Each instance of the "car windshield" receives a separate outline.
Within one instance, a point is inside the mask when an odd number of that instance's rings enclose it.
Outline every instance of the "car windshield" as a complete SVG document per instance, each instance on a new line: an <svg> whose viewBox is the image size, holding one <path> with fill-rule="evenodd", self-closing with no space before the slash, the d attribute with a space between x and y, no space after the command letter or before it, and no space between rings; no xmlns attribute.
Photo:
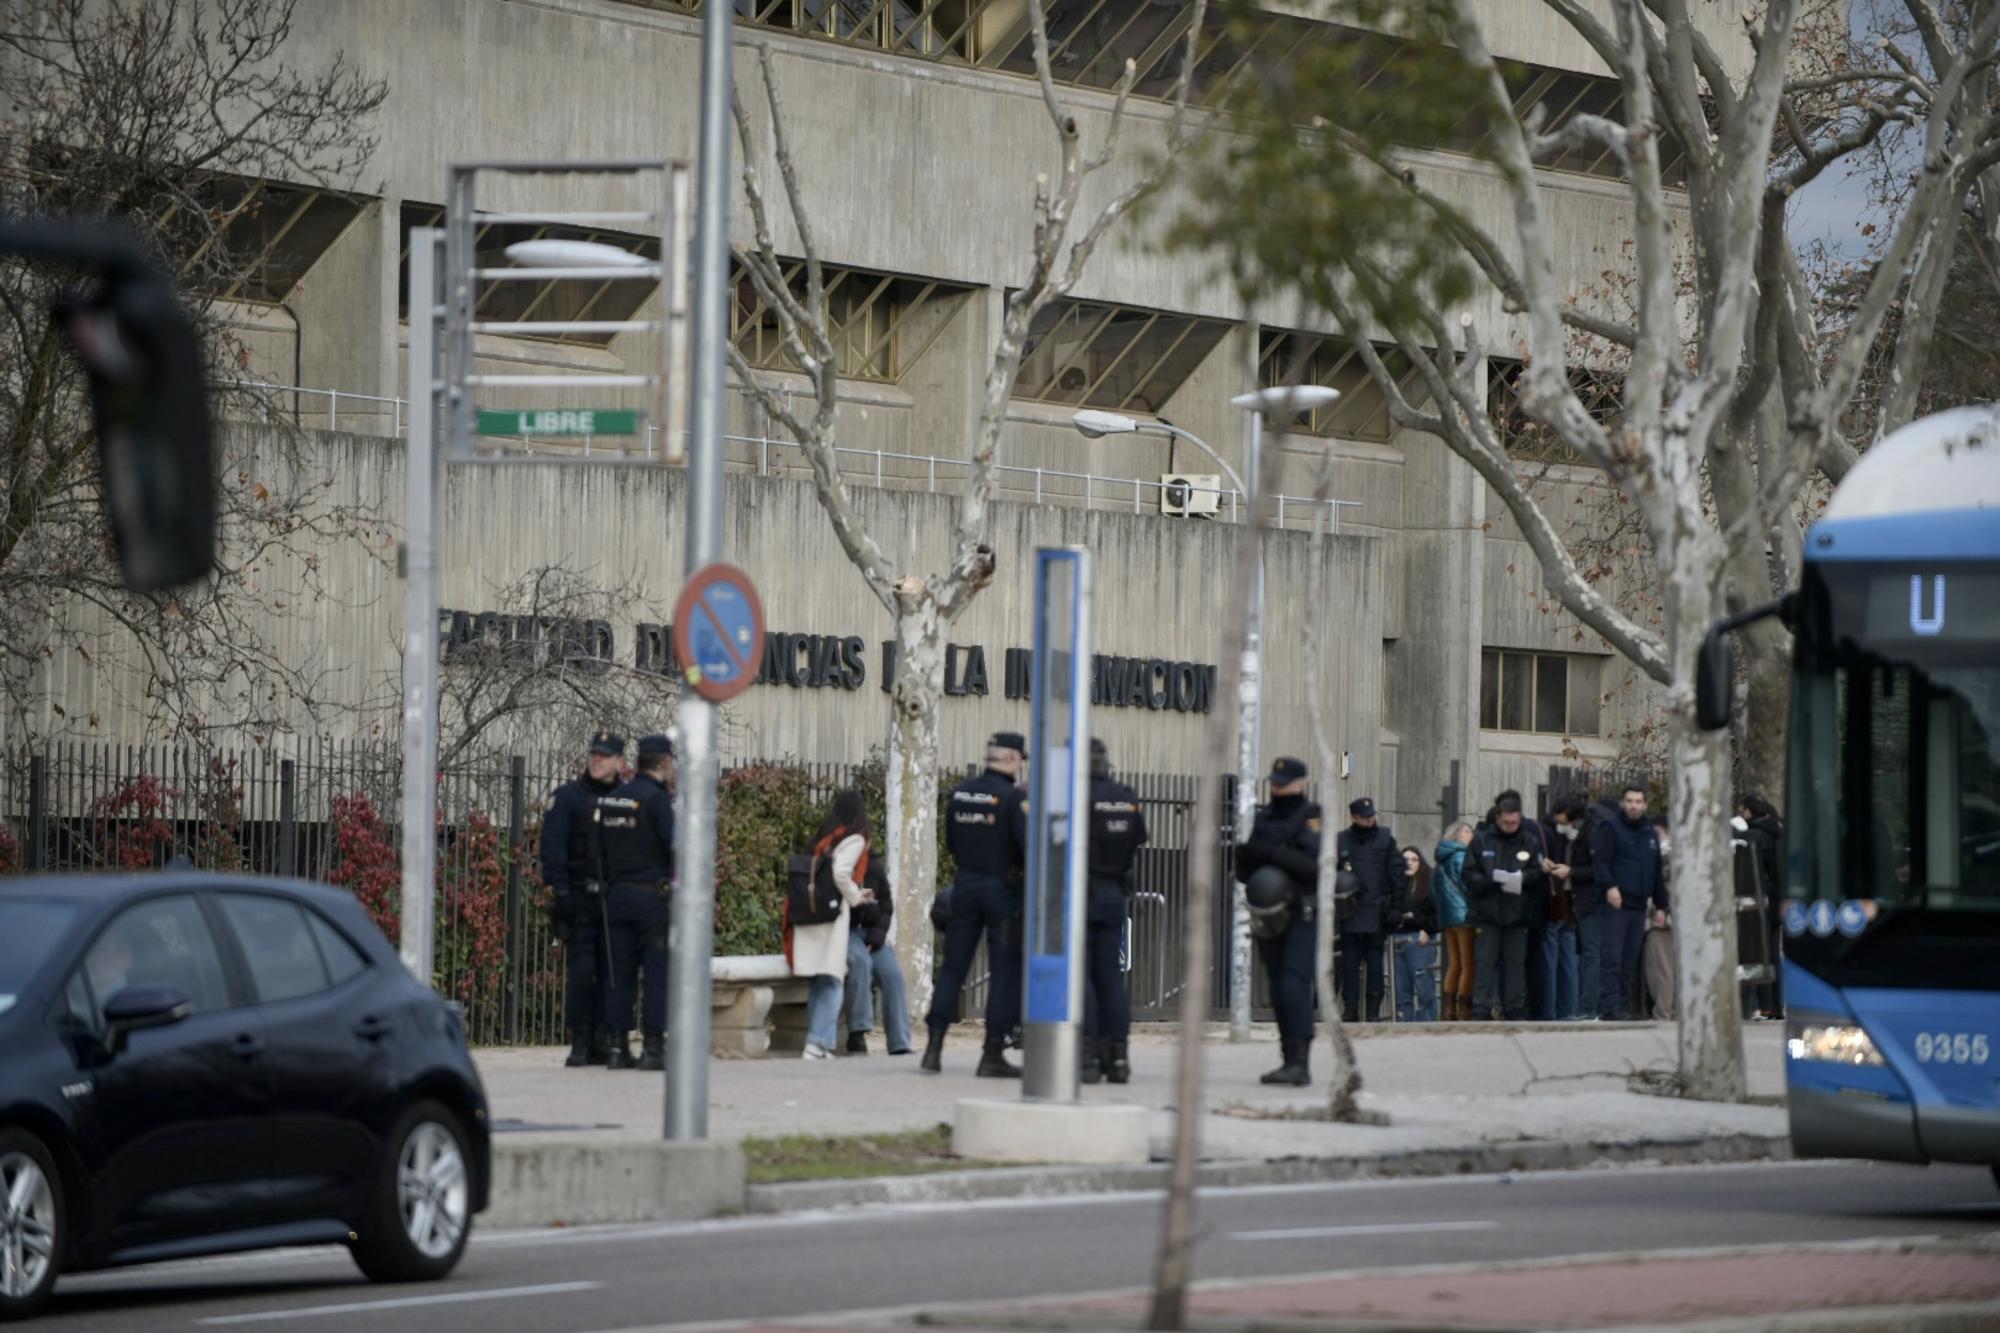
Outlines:
<svg viewBox="0 0 2000 1333"><path fill-rule="evenodd" d="M73 904L49 901L17 899L0 899L0 1014L12 1009L28 979L47 957L55 944L74 919L77 909Z"/></svg>

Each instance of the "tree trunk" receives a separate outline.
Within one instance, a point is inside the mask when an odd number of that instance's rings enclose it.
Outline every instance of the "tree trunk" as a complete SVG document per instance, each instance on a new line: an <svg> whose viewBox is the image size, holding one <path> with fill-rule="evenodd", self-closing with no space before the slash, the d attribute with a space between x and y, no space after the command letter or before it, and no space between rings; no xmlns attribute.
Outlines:
<svg viewBox="0 0 2000 1333"><path fill-rule="evenodd" d="M891 692L892 720L886 784L888 871L896 905L893 915L894 943L907 983L912 1017L920 1020L928 1008L932 991L935 935L928 916L936 888L939 763L938 715L942 694L944 644L942 620L928 586L907 578L898 588L895 671Z"/></svg>
<svg viewBox="0 0 2000 1333"><path fill-rule="evenodd" d="M1324 834L1318 862L1317 888L1316 955L1319 964L1316 979L1334 1061L1329 1077L1328 1117L1335 1122L1352 1123L1361 1120L1358 1101L1362 1080L1351 1039L1346 1032L1335 977L1334 935L1335 907L1334 887L1337 870L1337 838L1329 828ZM1322 772L1328 771L1327 757L1321 753Z"/></svg>
<svg viewBox="0 0 2000 1333"><path fill-rule="evenodd" d="M1713 563L1692 551L1681 556L1669 574L1669 621L1676 682L1672 700L1670 828L1674 874L1671 899L1678 967L1676 1006L1679 1071L1684 1095L1705 1100L1737 1102L1746 1096L1738 986L1734 879L1729 832L1729 779L1726 732L1706 733L1694 727L1693 684L1704 631L1720 607Z"/></svg>
<svg viewBox="0 0 2000 1333"><path fill-rule="evenodd" d="M1739 634L1739 645L1745 656L1747 681L1743 753L1744 770L1739 785L1742 792L1755 791L1782 805L1786 776L1785 755L1789 706L1791 637L1781 622L1771 619L1750 627Z"/></svg>

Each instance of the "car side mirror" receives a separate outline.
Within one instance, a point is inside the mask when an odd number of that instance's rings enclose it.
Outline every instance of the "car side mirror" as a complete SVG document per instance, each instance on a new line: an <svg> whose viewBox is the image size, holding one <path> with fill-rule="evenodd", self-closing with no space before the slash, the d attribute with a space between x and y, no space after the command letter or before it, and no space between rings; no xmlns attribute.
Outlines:
<svg viewBox="0 0 2000 1333"><path fill-rule="evenodd" d="M1696 667L1696 723L1699 729L1710 732L1722 730L1729 725L1734 674L1732 649L1726 622L1716 622L1705 634Z"/></svg>
<svg viewBox="0 0 2000 1333"><path fill-rule="evenodd" d="M122 1053L131 1032L172 1025L186 1019L192 1012L191 999L177 987L159 985L127 986L115 994L105 1005L104 1014L107 1029L105 1043L112 1054Z"/></svg>

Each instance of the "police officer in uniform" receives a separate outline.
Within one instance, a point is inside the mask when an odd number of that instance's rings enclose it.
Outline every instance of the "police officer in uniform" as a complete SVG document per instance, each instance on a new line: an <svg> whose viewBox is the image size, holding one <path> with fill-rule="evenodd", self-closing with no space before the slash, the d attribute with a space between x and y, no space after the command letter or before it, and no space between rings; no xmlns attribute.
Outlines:
<svg viewBox="0 0 2000 1333"><path fill-rule="evenodd" d="M650 735L638 741L636 776L597 802L608 891L606 901L610 930L610 993L606 1002L608 1067L658 1071L664 1068L667 951L674 816L669 788L674 749L666 736ZM644 984L641 1005L642 1056L635 1062L628 1045L635 995L643 968Z"/></svg>
<svg viewBox="0 0 2000 1333"><path fill-rule="evenodd" d="M1298 758L1282 757L1275 761L1269 774L1271 801L1257 811L1249 837L1237 848L1235 874L1251 896L1275 880L1270 871L1281 872L1289 882L1292 903L1273 905L1289 910L1277 932L1257 939L1256 946L1268 979L1281 1040L1282 1065L1262 1077L1262 1083L1304 1087L1309 1081L1309 1059L1314 1030L1313 1016L1315 935L1313 912L1322 824L1320 805L1305 799L1307 766Z"/></svg>
<svg viewBox="0 0 2000 1333"><path fill-rule="evenodd" d="M553 791L546 804L539 846L541 876L554 895L549 912L563 945L565 964L565 1021L573 1037L566 1067L605 1064L608 1053L602 1043L606 922L604 914L603 881L596 816L597 800L618 788L625 747L624 738L602 729L591 737L586 771Z"/></svg>
<svg viewBox="0 0 2000 1333"><path fill-rule="evenodd" d="M1128 1082L1130 1075L1129 1053L1130 1005L1120 954L1127 915L1131 868L1139 848L1149 839L1136 791L1113 778L1104 742L1093 738L1090 743L1091 785L1088 854L1089 878L1085 944L1086 982L1086 1017L1082 1064L1082 1080L1091 1084L1106 1076L1114 1085Z"/></svg>
<svg viewBox="0 0 2000 1333"><path fill-rule="evenodd" d="M988 741L985 770L954 787L947 806L946 843L958 870L949 894L943 965L926 1022L930 1034L920 1067L929 1073L939 1073L946 1032L958 1017L960 995L982 936L986 939L989 974L984 1053L975 1073L980 1077L1019 1078L1021 1069L1004 1058L1007 1035L1019 1020L1022 960L1020 924L1023 911L1026 828L1025 792L1018 784L1027 744L1019 733L999 732Z"/></svg>
<svg viewBox="0 0 2000 1333"><path fill-rule="evenodd" d="M1399 917L1408 877L1404 861L1391 829L1380 825L1372 798L1360 797L1349 803L1350 825L1338 835L1337 854L1340 865L1357 877L1360 891L1349 919L1341 924L1338 986L1344 1022L1379 1022L1385 995L1384 928Z"/></svg>

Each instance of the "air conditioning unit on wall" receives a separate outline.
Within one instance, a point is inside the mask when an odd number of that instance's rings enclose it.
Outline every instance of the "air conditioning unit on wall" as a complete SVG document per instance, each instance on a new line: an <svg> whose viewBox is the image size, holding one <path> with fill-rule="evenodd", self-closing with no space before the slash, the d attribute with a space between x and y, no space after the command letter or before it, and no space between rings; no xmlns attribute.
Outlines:
<svg viewBox="0 0 2000 1333"><path fill-rule="evenodd" d="M1221 508L1221 479L1219 475L1185 474L1163 474L1161 478L1161 512L1170 516L1215 516Z"/></svg>

